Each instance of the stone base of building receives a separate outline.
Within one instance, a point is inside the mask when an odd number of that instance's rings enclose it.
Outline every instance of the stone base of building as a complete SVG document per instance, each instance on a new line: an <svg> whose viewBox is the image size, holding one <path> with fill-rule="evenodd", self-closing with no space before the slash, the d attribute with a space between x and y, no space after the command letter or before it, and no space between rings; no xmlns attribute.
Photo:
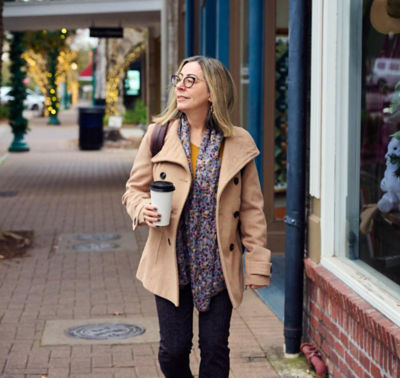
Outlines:
<svg viewBox="0 0 400 378"><path fill-rule="evenodd" d="M305 259L305 267L308 289L308 296L305 309L308 322L305 332L307 341L312 342L322 353L330 374L334 377L400 377L400 328L384 316L359 296L328 270L309 259Z"/></svg>

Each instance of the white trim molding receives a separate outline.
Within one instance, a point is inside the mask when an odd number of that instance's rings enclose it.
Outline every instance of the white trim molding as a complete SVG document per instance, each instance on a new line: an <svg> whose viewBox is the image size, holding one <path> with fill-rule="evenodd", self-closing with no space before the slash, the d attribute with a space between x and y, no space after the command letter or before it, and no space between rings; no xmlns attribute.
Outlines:
<svg viewBox="0 0 400 378"><path fill-rule="evenodd" d="M400 286L395 283L360 260L354 261L346 259L334 257L328 257L321 260L321 264L330 271L365 300L399 327L400 325L400 311L398 305L400 302Z"/></svg>
<svg viewBox="0 0 400 378"><path fill-rule="evenodd" d="M321 231L321 249L325 255L334 256L334 251L335 188L335 154L336 150L337 98L337 40L338 32L337 21L338 17L336 1L325 1L323 5L323 12L322 33L323 37L322 58L322 104L321 127Z"/></svg>
<svg viewBox="0 0 400 378"><path fill-rule="evenodd" d="M320 199L321 179L321 138L322 88L322 66L323 62L322 58L323 44L323 8L324 0L312 0L312 12L311 69L312 74L311 79L311 100L310 123L310 180L309 184L310 188L310 194L316 198Z"/></svg>

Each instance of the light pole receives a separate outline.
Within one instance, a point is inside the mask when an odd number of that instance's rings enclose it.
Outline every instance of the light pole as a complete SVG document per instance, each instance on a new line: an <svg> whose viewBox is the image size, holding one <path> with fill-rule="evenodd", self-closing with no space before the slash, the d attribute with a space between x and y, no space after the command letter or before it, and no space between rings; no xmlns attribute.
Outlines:
<svg viewBox="0 0 400 378"><path fill-rule="evenodd" d="M26 97L26 90L24 82L26 75L24 68L27 62L22 57L22 53L24 52L25 48L23 44L23 32L12 32L13 37L10 47L10 56L11 64L10 68L12 88L10 93L13 98L10 102L10 110L9 123L12 128L12 130L14 137L13 141L8 150L11 152L26 152L30 150L24 138L25 133L27 132L28 124L27 119L23 117L24 101Z"/></svg>

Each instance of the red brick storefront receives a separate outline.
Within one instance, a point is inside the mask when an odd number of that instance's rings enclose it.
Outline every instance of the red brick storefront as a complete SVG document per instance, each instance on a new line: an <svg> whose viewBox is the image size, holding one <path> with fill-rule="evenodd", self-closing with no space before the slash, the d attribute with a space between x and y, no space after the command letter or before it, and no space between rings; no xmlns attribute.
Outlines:
<svg viewBox="0 0 400 378"><path fill-rule="evenodd" d="M400 377L400 328L370 305L328 270L322 266L315 263L309 259L305 259L305 267L308 295L305 309L308 326L305 333L307 339L319 348L323 355L330 374L334 377L392 377L396 378Z"/></svg>

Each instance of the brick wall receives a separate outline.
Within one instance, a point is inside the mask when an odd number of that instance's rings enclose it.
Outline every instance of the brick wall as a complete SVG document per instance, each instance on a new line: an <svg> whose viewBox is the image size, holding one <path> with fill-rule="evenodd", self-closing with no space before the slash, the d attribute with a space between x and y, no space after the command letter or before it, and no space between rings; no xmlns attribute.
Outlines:
<svg viewBox="0 0 400 378"><path fill-rule="evenodd" d="M307 281L307 304L305 309L308 326L305 333L306 339L316 345L323 355L330 374L334 377L371 377L375 378L386 377L400 378L400 328L384 316L359 296L328 270L306 258L305 263L305 269Z"/></svg>

